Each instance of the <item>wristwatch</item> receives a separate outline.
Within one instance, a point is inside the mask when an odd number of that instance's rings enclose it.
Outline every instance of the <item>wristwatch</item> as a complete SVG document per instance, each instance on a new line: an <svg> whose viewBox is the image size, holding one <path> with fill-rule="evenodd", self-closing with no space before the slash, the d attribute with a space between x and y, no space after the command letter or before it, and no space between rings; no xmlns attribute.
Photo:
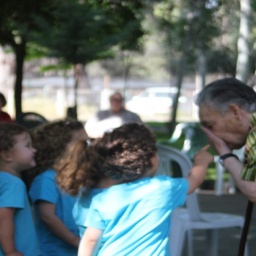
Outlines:
<svg viewBox="0 0 256 256"><path fill-rule="evenodd" d="M219 161L222 166L224 164L224 160L230 157L234 157L238 160L239 160L238 156L232 153L229 153L225 154L219 157Z"/></svg>

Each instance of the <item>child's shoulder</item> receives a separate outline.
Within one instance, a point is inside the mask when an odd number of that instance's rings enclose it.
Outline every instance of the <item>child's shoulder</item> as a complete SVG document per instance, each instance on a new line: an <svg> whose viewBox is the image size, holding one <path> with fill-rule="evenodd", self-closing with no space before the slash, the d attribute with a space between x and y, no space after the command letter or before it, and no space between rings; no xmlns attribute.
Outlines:
<svg viewBox="0 0 256 256"><path fill-rule="evenodd" d="M154 176L151 178L151 180L156 182L167 181L175 181L177 179L184 179L182 178L176 178L166 175L162 174L158 174Z"/></svg>
<svg viewBox="0 0 256 256"><path fill-rule="evenodd" d="M32 182L30 189L31 190L32 188L37 190L39 187L44 186L51 184L55 184L56 172L52 169L46 169L46 170L36 176Z"/></svg>
<svg viewBox="0 0 256 256"><path fill-rule="evenodd" d="M6 182L6 181L10 182L21 183L22 185L23 181L20 178L12 174L5 171L0 171L0 182Z"/></svg>
<svg viewBox="0 0 256 256"><path fill-rule="evenodd" d="M26 189L24 182L18 177L7 172L0 171L0 183L1 195L5 195L9 193L20 193L27 190Z"/></svg>
<svg viewBox="0 0 256 256"><path fill-rule="evenodd" d="M56 171L50 168L47 169L36 176L37 179L48 178L55 178L56 174Z"/></svg>
<svg viewBox="0 0 256 256"><path fill-rule="evenodd" d="M153 183L158 185L159 186L165 186L163 185L168 184L168 186L178 186L183 185L181 186L186 186L188 182L186 178L180 177L173 177L166 175L164 175L160 174L162 175L157 175L151 178L152 182Z"/></svg>

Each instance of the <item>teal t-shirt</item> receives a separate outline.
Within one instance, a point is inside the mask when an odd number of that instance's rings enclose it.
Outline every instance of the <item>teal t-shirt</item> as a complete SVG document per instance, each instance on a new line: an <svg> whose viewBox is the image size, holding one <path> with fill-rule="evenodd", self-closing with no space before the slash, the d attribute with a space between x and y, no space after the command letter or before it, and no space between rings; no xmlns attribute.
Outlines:
<svg viewBox="0 0 256 256"><path fill-rule="evenodd" d="M55 181L56 173L54 170L48 169L42 173L37 176L32 183L31 187L29 191L29 195L31 199L34 204L36 224L36 229L39 241L40 248L42 252L42 256L77 256L77 249L68 244L59 238L40 220L36 202L40 200L46 201L55 205L55 211L56 215L71 232L78 236L78 229L73 218L72 214L72 210L74 205L77 198L69 195L62 192Z"/></svg>
<svg viewBox="0 0 256 256"><path fill-rule="evenodd" d="M86 226L96 228L103 230L101 242L101 246L97 255L100 256L107 256L111 255L120 256L127 255L131 256L150 255L165 256L170 255L169 246L169 235L171 223L171 214L174 209L184 204L188 190L188 181L183 178L171 178L167 176L160 175L151 178L147 177L131 182L112 186L108 189L100 193L93 198L86 222Z"/></svg>
<svg viewBox="0 0 256 256"><path fill-rule="evenodd" d="M72 214L73 212L73 217L77 226L79 230L79 235L81 239L86 229L86 228L85 224L89 209L91 202L93 197L104 190L103 188L93 188L95 189L90 189L88 192L84 193L84 191L81 192L73 208Z"/></svg>
<svg viewBox="0 0 256 256"><path fill-rule="evenodd" d="M13 175L6 172L0 171L0 208L15 208L16 210L14 217L15 237L14 236L16 250L20 252L25 256L37 256L41 255L39 249L39 247L34 224L30 206L25 185L21 179ZM4 256L4 254L0 244L0 256Z"/></svg>

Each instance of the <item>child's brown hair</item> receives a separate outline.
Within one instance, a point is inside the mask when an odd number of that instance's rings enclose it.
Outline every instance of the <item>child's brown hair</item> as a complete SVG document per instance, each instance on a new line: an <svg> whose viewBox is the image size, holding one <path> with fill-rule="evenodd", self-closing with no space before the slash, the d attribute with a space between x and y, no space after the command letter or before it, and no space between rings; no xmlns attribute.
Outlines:
<svg viewBox="0 0 256 256"><path fill-rule="evenodd" d="M47 123L39 126L32 132L32 136L33 146L37 151L35 155L36 166L33 168L28 170L23 173L23 178L28 188L29 188L35 176L49 168L54 168L54 165L58 158L62 156L65 151L67 146L72 140L72 132L79 130L84 128L83 124L79 121L75 120L71 120L58 120Z"/></svg>
<svg viewBox="0 0 256 256"><path fill-rule="evenodd" d="M77 194L82 187L88 189L96 186L100 179L107 177L120 182L125 182L135 180L143 176L146 171L152 167L151 158L155 155L157 150L155 138L151 132L143 125L133 123L127 124L115 129L109 133L105 133L102 138L96 139L91 146L87 146L86 142L79 142L69 147L65 154L56 166L57 169L61 171L57 172L57 182L63 190L73 195Z"/></svg>
<svg viewBox="0 0 256 256"><path fill-rule="evenodd" d="M16 141L15 140L15 136L20 134L24 132L28 132L25 127L19 125L14 123L1 123L0 126L0 152L9 150L10 149L13 147Z"/></svg>

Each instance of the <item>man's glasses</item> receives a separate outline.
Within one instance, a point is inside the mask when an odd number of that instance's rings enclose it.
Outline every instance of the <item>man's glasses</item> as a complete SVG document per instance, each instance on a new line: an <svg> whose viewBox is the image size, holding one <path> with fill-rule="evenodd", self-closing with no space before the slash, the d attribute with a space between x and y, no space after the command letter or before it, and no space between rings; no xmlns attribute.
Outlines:
<svg viewBox="0 0 256 256"><path fill-rule="evenodd" d="M111 97L110 102L122 102L122 99L118 98L112 98Z"/></svg>

